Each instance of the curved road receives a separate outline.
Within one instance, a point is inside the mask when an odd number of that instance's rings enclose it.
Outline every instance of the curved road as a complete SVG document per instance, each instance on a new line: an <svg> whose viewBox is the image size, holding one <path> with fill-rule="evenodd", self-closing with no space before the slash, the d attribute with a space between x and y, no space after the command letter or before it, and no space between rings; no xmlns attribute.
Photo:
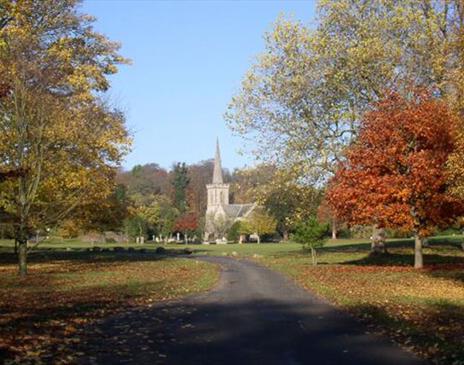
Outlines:
<svg viewBox="0 0 464 365"><path fill-rule="evenodd" d="M209 293L115 316L101 323L97 329L99 334L83 349L87 355L79 360L83 364L108 364L121 363L144 364L237 364L241 365L252 364L351 364L355 365L374 364L391 364L398 365L423 363L383 338L368 334L363 326L350 317L311 295L280 274L248 261L219 257L204 257L203 260L219 264L222 268L222 275L218 286Z"/></svg>

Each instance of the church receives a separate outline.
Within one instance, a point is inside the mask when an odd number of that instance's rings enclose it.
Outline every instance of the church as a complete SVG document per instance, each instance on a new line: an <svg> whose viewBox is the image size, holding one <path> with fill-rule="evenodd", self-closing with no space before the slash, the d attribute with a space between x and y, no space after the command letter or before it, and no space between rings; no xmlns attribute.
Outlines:
<svg viewBox="0 0 464 365"><path fill-rule="evenodd" d="M206 185L207 193L207 207L205 219L205 226L204 243L214 241L218 243L225 243L227 231L233 223L239 220L246 219L256 207L256 203L238 204L229 204L229 184L224 183L221 162L219 142L217 140L212 183Z"/></svg>

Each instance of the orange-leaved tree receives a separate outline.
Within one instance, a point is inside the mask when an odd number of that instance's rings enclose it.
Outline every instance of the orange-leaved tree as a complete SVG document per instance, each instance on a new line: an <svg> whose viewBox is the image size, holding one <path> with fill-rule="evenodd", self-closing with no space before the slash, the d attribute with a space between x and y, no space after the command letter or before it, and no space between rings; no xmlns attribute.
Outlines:
<svg viewBox="0 0 464 365"><path fill-rule="evenodd" d="M346 158L330 183L327 199L339 217L352 224L371 224L383 227L404 229L413 232L415 237L415 257L414 266L420 269L423 265L422 242L436 227L448 225L463 211L462 201L448 193L449 181L446 171L446 163L455 146L455 136L457 119L445 102L436 98L430 92L414 89L405 97L393 92L385 99L374 105L374 109L365 114L357 140L347 149Z"/></svg>
<svg viewBox="0 0 464 365"><path fill-rule="evenodd" d="M175 223L174 230L181 232L184 236L185 243L187 243L187 236L188 234L192 234L197 230L198 226L198 218L196 214L192 212L190 213L185 213L178 217Z"/></svg>

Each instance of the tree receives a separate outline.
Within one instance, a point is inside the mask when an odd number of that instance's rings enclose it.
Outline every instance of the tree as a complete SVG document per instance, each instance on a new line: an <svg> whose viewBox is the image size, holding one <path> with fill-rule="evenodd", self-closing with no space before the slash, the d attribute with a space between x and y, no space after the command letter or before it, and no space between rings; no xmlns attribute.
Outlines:
<svg viewBox="0 0 464 365"><path fill-rule="evenodd" d="M283 240L288 240L290 232L294 230L298 222L314 214L321 199L322 194L314 187L299 183L289 176L285 170L277 170L269 183L258 186L256 190L256 194L259 204L265 207L269 214L276 219L278 231L282 234Z"/></svg>
<svg viewBox="0 0 464 365"><path fill-rule="evenodd" d="M173 208L168 198L162 195L145 195L137 193L130 196L131 204L128 210L129 214L128 218L126 221L126 230L129 229L136 234L128 234L132 237L140 237L140 239L146 235L162 234L166 236L172 233L172 229L176 218L178 214L177 210Z"/></svg>
<svg viewBox="0 0 464 365"><path fill-rule="evenodd" d="M276 167L270 164L258 164L258 166L239 169L235 169L231 178L231 187L230 187L233 203L248 203L256 200L259 188L268 184L271 182L276 172Z"/></svg>
<svg viewBox="0 0 464 365"><path fill-rule="evenodd" d="M128 194L131 195L135 194L150 195L169 194L170 185L168 173L166 170L155 163L149 163L151 164L140 165L136 165L129 171L119 171L117 177L116 176L118 183L123 184L127 187Z"/></svg>
<svg viewBox="0 0 464 365"><path fill-rule="evenodd" d="M184 213L184 214L178 217L175 223L174 230L178 231L183 233L184 237L184 240L186 244L188 243L187 238L189 234L192 234L197 230L198 226L198 218L196 214L194 213Z"/></svg>
<svg viewBox="0 0 464 365"><path fill-rule="evenodd" d="M206 222L212 226L207 227L207 231L212 232L216 239L221 239L225 237L228 231L233 224L233 220L227 216L220 214L209 213L208 218L207 216Z"/></svg>
<svg viewBox="0 0 464 365"><path fill-rule="evenodd" d="M335 215L326 199L323 199L320 204L317 210L317 217L318 221L323 223L330 224L331 230L331 235L332 239L337 239L337 232L340 227L341 223L337 218Z"/></svg>
<svg viewBox="0 0 464 365"><path fill-rule="evenodd" d="M233 97L225 116L228 125L237 134L250 141L257 159L293 169L300 180L324 182L335 172L338 163L344 159L344 150L357 136L362 115L368 110L370 104L384 98L389 88L412 82L424 86L435 86L439 94L449 99L451 105L464 105L463 9L461 0L449 1L425 0L385 1L325 0L320 2L318 27L312 30L301 23L279 18L272 32L265 34L266 49L246 74L240 92Z"/></svg>
<svg viewBox="0 0 464 365"><path fill-rule="evenodd" d="M147 233L148 228L147 223L141 215L132 214L127 217L124 222L125 229L126 233L130 238L138 243L140 239L145 237Z"/></svg>
<svg viewBox="0 0 464 365"><path fill-rule="evenodd" d="M118 184L113 190L110 195L103 199L98 200L79 205L69 214L64 223L59 224L60 228L73 228L74 233L82 231L96 231L100 232L109 231L121 231L124 225L124 221L128 215L129 201L125 185Z"/></svg>
<svg viewBox="0 0 464 365"><path fill-rule="evenodd" d="M322 248L327 240L328 225L319 223L316 217L312 216L310 218L299 223L296 229L294 236L295 241L301 243L309 248L311 252L312 261L313 265L317 264L316 248Z"/></svg>
<svg viewBox="0 0 464 365"><path fill-rule="evenodd" d="M198 216L202 216L206 210L207 202L207 192L205 186L211 182L213 171L213 160L208 160L193 164L188 166L188 173L189 183L187 189L187 204L190 211L194 212Z"/></svg>
<svg viewBox="0 0 464 365"><path fill-rule="evenodd" d="M261 164L253 168L242 169L234 171L232 182L232 188L234 199L242 202L257 201L259 205L265 207L269 213L277 220L277 228L284 240L288 240L289 233L294 229L296 222L315 213L321 197L321 193L313 187L298 182L295 176L291 176L291 172L285 169L280 169L275 166L267 164Z"/></svg>
<svg viewBox="0 0 464 365"><path fill-rule="evenodd" d="M19 245L19 271L23 277L27 272L27 240L31 230L60 222L77 206L105 198L112 192L115 172L117 166L128 149L129 138L125 128L123 114L103 102L100 95L110 87L107 76L116 72L118 64L126 61L117 54L119 46L92 29L92 19L76 12L76 1L49 0L39 1L27 0L7 3L2 9L0 24L0 74L2 78L0 113L0 170L8 171L17 170L22 172L16 179L2 182L0 206L14 217L17 241Z"/></svg>
<svg viewBox="0 0 464 365"><path fill-rule="evenodd" d="M182 213L186 211L187 207L187 189L190 180L188 176L188 169L185 163L179 163L175 164L171 173L172 175L172 179L171 181L173 189L173 202L175 207Z"/></svg>
<svg viewBox="0 0 464 365"><path fill-rule="evenodd" d="M446 226L453 222L456 216L463 212L463 202L449 194L450 183L446 171L446 163L455 146L456 117L444 101L434 98L429 93L413 90L407 98L394 93L374 106L372 111L366 114L363 121L359 138L347 151L347 160L342 164L330 184L327 197L336 214L351 224L373 224L380 227L397 228L414 232L415 238L415 268L423 267L422 248L423 239L432 232L436 226Z"/></svg>
<svg viewBox="0 0 464 365"><path fill-rule="evenodd" d="M170 199L165 196L161 195L156 197L157 203L160 208L160 217L158 223L156 227L158 233L162 235L165 239L173 233L176 220L180 213L176 208L172 206Z"/></svg>
<svg viewBox="0 0 464 365"><path fill-rule="evenodd" d="M267 234L272 234L276 232L277 223L274 217L262 209L255 209L250 215L243 223L242 228L242 233L252 233L256 234L258 239L257 243L259 244L261 241L261 236Z"/></svg>
<svg viewBox="0 0 464 365"><path fill-rule="evenodd" d="M243 233L242 234L241 223L242 225L241 221L235 221L230 228L227 233L227 240L229 241L242 243L240 239L240 237Z"/></svg>

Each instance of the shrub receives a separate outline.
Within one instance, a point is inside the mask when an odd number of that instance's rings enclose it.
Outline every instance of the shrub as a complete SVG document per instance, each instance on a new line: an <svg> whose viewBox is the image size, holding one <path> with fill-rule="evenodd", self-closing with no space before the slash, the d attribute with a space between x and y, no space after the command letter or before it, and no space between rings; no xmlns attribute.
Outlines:
<svg viewBox="0 0 464 365"><path fill-rule="evenodd" d="M327 224L320 224L314 216L307 220L298 224L294 235L294 240L302 244L311 250L312 261L315 266L317 264L316 253L316 248L320 248L324 245L327 240L327 236L329 227Z"/></svg>
<svg viewBox="0 0 464 365"><path fill-rule="evenodd" d="M241 227L241 223L240 221L236 221L231 227L228 232L227 235L227 241L238 242L239 240L241 230L240 225Z"/></svg>

